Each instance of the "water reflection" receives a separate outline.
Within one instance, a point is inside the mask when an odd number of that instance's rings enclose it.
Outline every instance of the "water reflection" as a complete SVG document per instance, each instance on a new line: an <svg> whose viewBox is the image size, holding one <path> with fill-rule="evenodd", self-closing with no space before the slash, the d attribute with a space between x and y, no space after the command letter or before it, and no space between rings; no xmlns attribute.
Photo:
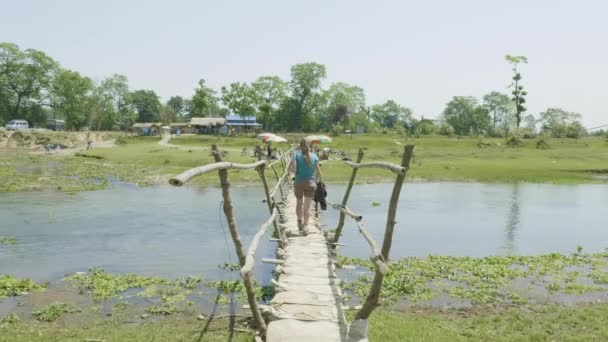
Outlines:
<svg viewBox="0 0 608 342"><path fill-rule="evenodd" d="M513 183L512 189L509 209L506 221L505 230L505 239L503 248L507 254L515 254L516 250L515 239L517 230L518 230L520 223L519 187L519 183Z"/></svg>

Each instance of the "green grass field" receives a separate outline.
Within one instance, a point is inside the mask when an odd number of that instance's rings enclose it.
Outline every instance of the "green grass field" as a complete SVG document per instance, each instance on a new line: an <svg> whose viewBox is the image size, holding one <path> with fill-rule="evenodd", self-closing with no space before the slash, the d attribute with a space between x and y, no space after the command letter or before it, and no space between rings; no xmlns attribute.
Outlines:
<svg viewBox="0 0 608 342"><path fill-rule="evenodd" d="M378 309L370 318L369 337L370 341L386 342L427 341L431 342L478 341L608 341L608 304L594 304L573 306L529 306L514 308L484 308L461 310L414 310L403 312L386 309ZM138 318L115 317L105 321L87 321L69 325L62 320L50 323L31 321L23 321L12 323L0 323L0 341L123 341L251 341L253 335L242 328L237 331L231 330L227 319L197 321L194 317L175 318L171 317L152 322L143 321Z"/></svg>
<svg viewBox="0 0 608 342"><path fill-rule="evenodd" d="M479 147L480 139L467 137L459 139L441 136L429 136L405 141L404 137L393 134L337 136L332 143L325 145L333 150L346 152L354 159L359 147L366 149L364 161L387 161L399 163L404 144L416 144L415 155L408 178L434 181L529 182L574 184L579 183L608 183L608 141L601 137L590 137L577 141L573 139L547 139L550 149L536 149L537 139L523 140L521 146L514 148L505 145L503 139L483 139L484 147ZM165 183L172 176L189 168L213 162L210 152L211 144L216 143L220 148L229 152L228 160L246 163L256 160L251 156L254 146L260 142L252 137L221 137L198 135L175 137L170 143L178 147L160 146L158 137L143 137L125 138L126 142L114 148L97 148L86 153L89 157L70 156L64 157L29 155L23 152L0 153L0 191L14 191L55 187L65 191L72 191L103 188L98 180L108 176L143 185ZM346 182L350 173L349 167L339 161L328 161L323 163L324 179L328 182ZM378 182L391 180L393 176L384 170L372 169L362 169L359 173L358 182ZM240 183L252 183L257 181L257 174L252 171L235 171L230 174L232 181ZM21 170L37 165L41 168L48 167L49 161L61 165L59 172L48 172L42 177ZM209 174L194 180L199 184L218 184L217 175ZM288 134L287 138L294 142L304 135ZM249 155L242 157L241 152L244 147L248 147ZM287 148L289 144L278 144L278 148Z"/></svg>

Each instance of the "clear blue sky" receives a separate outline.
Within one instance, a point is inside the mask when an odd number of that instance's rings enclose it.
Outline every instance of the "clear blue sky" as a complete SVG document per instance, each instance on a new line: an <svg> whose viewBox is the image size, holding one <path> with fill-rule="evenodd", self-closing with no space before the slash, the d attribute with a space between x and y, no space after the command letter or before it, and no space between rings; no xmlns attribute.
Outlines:
<svg viewBox="0 0 608 342"><path fill-rule="evenodd" d="M42 49L66 68L76 70L98 81L114 73L127 74L131 89L153 89L166 101L172 95L191 96L198 79L203 78L216 89L233 81L251 81L261 75L276 75L288 79L290 66L297 63L315 61L326 65L328 72L327 87L331 82L342 81L365 88L369 105L391 99L414 109L417 116L437 117L453 95L467 95L479 97L492 90L507 91L511 71L504 59L506 53L529 56L529 64L522 67L523 81L529 92L529 112L535 114L550 106L583 113L583 123L588 127L608 123L608 1L517 0L513 1L432 1L317 1L262 0L254 1L164 1L0 0L0 41L16 42L21 48Z"/></svg>

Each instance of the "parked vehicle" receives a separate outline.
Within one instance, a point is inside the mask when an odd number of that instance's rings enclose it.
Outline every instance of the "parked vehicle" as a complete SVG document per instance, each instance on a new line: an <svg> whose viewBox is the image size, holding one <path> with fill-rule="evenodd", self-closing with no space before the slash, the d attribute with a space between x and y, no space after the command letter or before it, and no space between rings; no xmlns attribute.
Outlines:
<svg viewBox="0 0 608 342"><path fill-rule="evenodd" d="M27 130L29 129L29 125L27 121L25 120L11 120L6 124L5 128L8 130L20 131Z"/></svg>
<svg viewBox="0 0 608 342"><path fill-rule="evenodd" d="M64 120L60 120L50 119L48 120L47 121L47 129L55 131L63 131L65 128L65 122Z"/></svg>

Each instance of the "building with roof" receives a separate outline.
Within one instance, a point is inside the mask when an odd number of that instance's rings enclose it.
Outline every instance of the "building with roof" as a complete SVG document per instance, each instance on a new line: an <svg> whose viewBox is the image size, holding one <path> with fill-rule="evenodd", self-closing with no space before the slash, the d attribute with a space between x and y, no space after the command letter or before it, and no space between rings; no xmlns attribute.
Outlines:
<svg viewBox="0 0 608 342"><path fill-rule="evenodd" d="M253 132L260 129L262 125L257 123L255 116L243 116L236 114L226 116L226 125L230 131L234 130L234 132L239 133Z"/></svg>
<svg viewBox="0 0 608 342"><path fill-rule="evenodd" d="M226 119L217 117L192 117L189 122L189 126L194 133L203 134L210 134L217 133L220 127L224 126L226 123Z"/></svg>
<svg viewBox="0 0 608 342"><path fill-rule="evenodd" d="M160 123L135 123L132 127L134 131L135 131L140 135L147 135L145 136L159 134L162 124Z"/></svg>

